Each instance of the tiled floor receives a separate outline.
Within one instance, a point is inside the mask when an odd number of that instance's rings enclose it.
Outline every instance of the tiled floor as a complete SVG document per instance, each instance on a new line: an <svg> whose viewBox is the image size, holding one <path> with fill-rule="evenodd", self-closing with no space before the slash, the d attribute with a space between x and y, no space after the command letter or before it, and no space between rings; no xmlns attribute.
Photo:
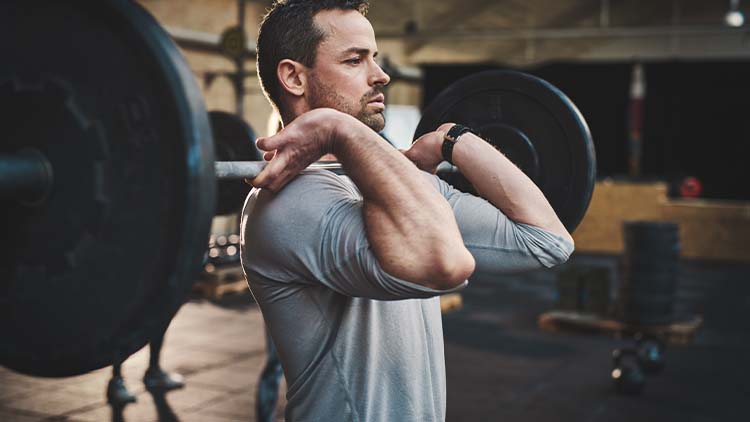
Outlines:
<svg viewBox="0 0 750 422"><path fill-rule="evenodd" d="M505 277L501 280L474 280L464 294L464 308L444 317L448 388L447 421L583 421L587 422L652 421L750 421L750 362L750 317L750 266L685 262L678 293L681 312L704 314L705 324L690 346L667 348L667 365L663 374L649 380L641 397L622 397L615 393L610 378L612 350L627 341L607 336L539 332L535 322L539 314L554 307L556 297L555 272L541 272ZM255 384L264 359L263 321L249 294L230 296L219 303L196 299L183 306L168 331L162 358L164 368L185 375L187 387L157 398L146 392L140 380L147 364L148 350L142 350L126 361L123 369L126 381L139 400L119 414L107 406L104 393L111 371L107 368L79 377L52 380L28 377L0 368L0 422L52 420L57 421L142 421L169 420L210 422L254 421ZM616 268L616 257L578 256L569 265L597 265ZM281 421L285 388L283 384L278 416Z"/></svg>
<svg viewBox="0 0 750 422"><path fill-rule="evenodd" d="M148 363L148 348L143 349L128 359L123 366L123 374L130 391L137 396L137 402L126 406L121 415L106 404L105 391L112 370L106 368L82 376L60 379L29 378L0 367L0 422L51 420L82 421L102 421L123 419L127 421L159 421L159 408L163 411L162 420L177 419L183 421L254 421L254 404L255 384L265 359L262 319L249 294L242 294L217 303L195 299L183 306L169 328L162 353L162 363L165 369L181 373L186 379L186 388L167 393L166 397L154 397L145 390L141 380ZM283 384L278 419L283 420ZM167 403L157 407L156 402Z"/></svg>

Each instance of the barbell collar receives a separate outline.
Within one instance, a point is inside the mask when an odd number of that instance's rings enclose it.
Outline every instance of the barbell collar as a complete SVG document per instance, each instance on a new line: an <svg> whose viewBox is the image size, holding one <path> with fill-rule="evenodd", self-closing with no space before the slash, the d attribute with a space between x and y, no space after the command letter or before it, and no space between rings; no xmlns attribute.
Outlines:
<svg viewBox="0 0 750 422"><path fill-rule="evenodd" d="M53 184L53 168L43 154L34 149L26 149L12 155L6 154L0 155L0 199L19 201L27 205L35 205L43 201L49 193Z"/></svg>

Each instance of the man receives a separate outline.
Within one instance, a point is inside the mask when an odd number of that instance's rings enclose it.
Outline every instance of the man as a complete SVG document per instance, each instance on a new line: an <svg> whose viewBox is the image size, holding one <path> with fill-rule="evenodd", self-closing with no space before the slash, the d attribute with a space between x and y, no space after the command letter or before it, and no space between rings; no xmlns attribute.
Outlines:
<svg viewBox="0 0 750 422"><path fill-rule="evenodd" d="M367 1L289 1L276 2L261 25L258 41L258 71L264 90L286 125L279 134L256 141L271 162L252 182L255 187L245 203L241 224L243 268L278 352L288 384L286 419L292 421L442 421L445 416L445 370L439 294L463 288L475 270L490 274L552 266L564 262L572 251L573 241L538 188L509 160L477 136L448 123L423 136L403 155L376 134L384 126L382 89L390 80L376 63L377 47L372 27L365 17ZM443 157L444 142L446 155L487 200L457 191L431 174ZM302 170L326 154L332 154L343 164L347 177L322 170Z"/></svg>

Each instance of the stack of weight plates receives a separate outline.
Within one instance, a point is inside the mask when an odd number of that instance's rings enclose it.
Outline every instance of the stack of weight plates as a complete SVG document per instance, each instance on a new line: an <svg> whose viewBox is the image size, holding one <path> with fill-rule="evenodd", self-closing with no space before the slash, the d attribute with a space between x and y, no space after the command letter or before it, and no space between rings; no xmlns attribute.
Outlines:
<svg viewBox="0 0 750 422"><path fill-rule="evenodd" d="M622 279L620 288L619 309L621 318L624 322L641 325L654 325L667 324L673 321L674 317L673 313L679 269L680 246L677 225L673 223L661 222L634 221L624 223L625 252L622 263Z"/></svg>

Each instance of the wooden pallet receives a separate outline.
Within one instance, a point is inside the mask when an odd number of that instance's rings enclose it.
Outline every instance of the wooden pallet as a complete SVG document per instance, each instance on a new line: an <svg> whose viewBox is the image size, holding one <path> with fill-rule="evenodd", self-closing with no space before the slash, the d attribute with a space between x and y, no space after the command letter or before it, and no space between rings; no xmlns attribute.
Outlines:
<svg viewBox="0 0 750 422"><path fill-rule="evenodd" d="M441 312L442 314L446 314L462 308L463 305L461 293L450 293L440 296Z"/></svg>
<svg viewBox="0 0 750 422"><path fill-rule="evenodd" d="M238 264L229 266L217 268L210 272L203 272L200 279L195 282L193 286L193 291L202 295L203 297L216 300L221 299L225 294L232 293L240 293L248 290L248 286L245 279L241 266Z"/></svg>
<svg viewBox="0 0 750 422"><path fill-rule="evenodd" d="M690 343L693 337L703 323L703 317L699 315L666 325L651 325L643 326L625 323L591 314L587 314L573 311L556 311L544 312L538 319L538 326L544 331L570 331L596 333L607 333L619 335L632 335L636 333L641 333L654 335L671 345L685 345Z"/></svg>

